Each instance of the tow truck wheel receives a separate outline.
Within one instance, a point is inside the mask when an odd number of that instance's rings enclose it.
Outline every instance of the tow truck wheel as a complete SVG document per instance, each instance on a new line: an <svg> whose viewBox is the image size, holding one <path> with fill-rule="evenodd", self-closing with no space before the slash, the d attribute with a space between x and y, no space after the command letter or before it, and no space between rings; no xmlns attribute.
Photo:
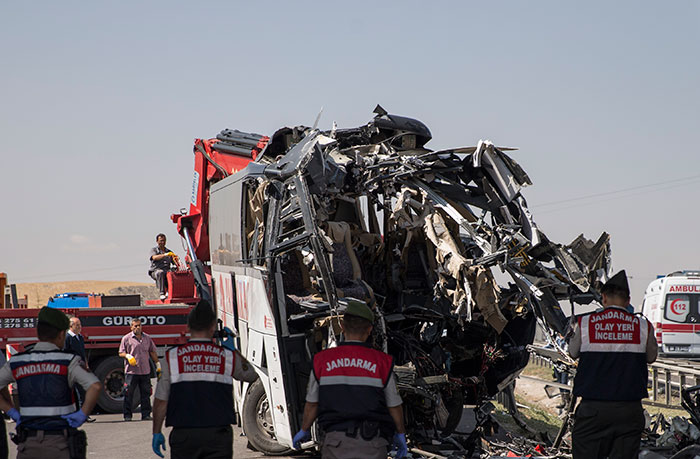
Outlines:
<svg viewBox="0 0 700 459"><path fill-rule="evenodd" d="M115 356L110 356L99 361L94 371L95 374L103 386L98 398L97 403L102 410L108 413L123 413L124 393L124 361L121 357ZM134 394L132 405L132 412L136 409L139 403L140 398L139 393L137 388Z"/></svg>
<svg viewBox="0 0 700 459"><path fill-rule="evenodd" d="M268 400L262 383L258 380L249 387L247 397L242 409L242 427L251 445L257 450L268 455L284 455L290 452L291 449L277 443Z"/></svg>

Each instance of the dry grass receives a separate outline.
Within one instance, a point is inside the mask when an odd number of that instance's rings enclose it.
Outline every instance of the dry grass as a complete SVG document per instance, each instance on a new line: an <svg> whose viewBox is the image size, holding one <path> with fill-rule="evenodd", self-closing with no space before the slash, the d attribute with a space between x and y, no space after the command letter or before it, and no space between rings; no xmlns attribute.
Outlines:
<svg viewBox="0 0 700 459"><path fill-rule="evenodd" d="M516 401L520 404L527 406L527 408L520 408L519 410L527 425L534 430L538 432L546 432L552 440L556 435L562 424L562 420L548 411L545 407L542 407L522 397L516 395ZM528 433L519 427L502 405L495 403L496 407L494 414L498 421L509 431L517 432L522 435L526 435Z"/></svg>
<svg viewBox="0 0 700 459"><path fill-rule="evenodd" d="M554 381L552 369L544 366L540 366L530 362L525 368L521 374L534 377L547 381Z"/></svg>

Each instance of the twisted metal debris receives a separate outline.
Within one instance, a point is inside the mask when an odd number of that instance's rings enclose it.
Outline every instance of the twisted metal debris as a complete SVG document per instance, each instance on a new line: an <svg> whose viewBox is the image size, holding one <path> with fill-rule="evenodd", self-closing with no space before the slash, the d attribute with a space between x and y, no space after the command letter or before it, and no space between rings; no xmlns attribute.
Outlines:
<svg viewBox="0 0 700 459"><path fill-rule="evenodd" d="M333 319L342 309L347 297L357 297L370 302L378 313L374 343L394 356L399 389L404 399L409 435L414 445L451 434L459 424L464 403L480 405L509 385L526 364L538 321L550 335L566 332L568 324L558 302L588 303L599 298L597 287L608 275L610 260L609 236L604 233L594 242L580 236L567 246L550 241L535 222L521 191L532 183L527 174L506 152L514 149L498 147L486 140L474 146L433 151L425 146L433 136L421 121L389 114L377 105L376 116L366 125L348 129L283 128L276 132L259 158L245 169L249 203L243 230L248 240L244 256L282 275L281 315L290 334L307 333L318 351L336 340L337 324ZM215 263L233 255L223 249L211 254Z"/></svg>

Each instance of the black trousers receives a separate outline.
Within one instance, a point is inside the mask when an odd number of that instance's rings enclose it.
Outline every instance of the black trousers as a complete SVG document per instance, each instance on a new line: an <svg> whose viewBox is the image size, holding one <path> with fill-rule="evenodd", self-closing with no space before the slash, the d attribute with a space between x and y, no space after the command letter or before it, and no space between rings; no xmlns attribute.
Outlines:
<svg viewBox="0 0 700 459"><path fill-rule="evenodd" d="M8 438L5 420L0 416L0 459L8 459L9 455L8 444Z"/></svg>
<svg viewBox="0 0 700 459"><path fill-rule="evenodd" d="M225 426L197 428L174 427L171 432L169 438L169 442L171 450L171 459L232 459L233 455L233 437L231 425Z"/></svg>
<svg viewBox="0 0 700 459"><path fill-rule="evenodd" d="M641 401L607 401L581 400L574 414L574 425L572 431L572 451L574 459L596 459L608 457L612 459L638 459L641 437L645 422Z"/></svg>
<svg viewBox="0 0 700 459"><path fill-rule="evenodd" d="M133 374L125 374L125 380L126 390L124 399L123 412L125 418L132 418L132 412L133 394L137 387L139 388L141 408L141 417L150 416L152 410L150 401L151 389L151 385L150 374L139 375Z"/></svg>

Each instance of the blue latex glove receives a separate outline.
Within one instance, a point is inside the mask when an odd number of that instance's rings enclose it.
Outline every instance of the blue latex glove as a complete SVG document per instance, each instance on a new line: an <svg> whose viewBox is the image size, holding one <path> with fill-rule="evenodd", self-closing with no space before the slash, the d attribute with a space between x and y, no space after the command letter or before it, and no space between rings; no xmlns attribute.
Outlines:
<svg viewBox="0 0 700 459"><path fill-rule="evenodd" d="M81 410L78 410L70 414L60 416L67 421L70 427L76 428L81 426L87 419L88 416Z"/></svg>
<svg viewBox="0 0 700 459"><path fill-rule="evenodd" d="M307 441L311 439L310 432L302 429L293 437L293 447L296 449L301 449L301 444L303 441Z"/></svg>
<svg viewBox="0 0 700 459"><path fill-rule="evenodd" d="M223 330L224 331L226 335L225 339L223 339L222 344L222 346L232 351L236 351L235 343L234 338L235 340L235 336L232 330L228 327L224 327Z"/></svg>
<svg viewBox="0 0 700 459"><path fill-rule="evenodd" d="M396 433L393 438L393 446L397 448L396 458L398 459L406 457L407 453L407 444L405 434L401 433Z"/></svg>
<svg viewBox="0 0 700 459"><path fill-rule="evenodd" d="M161 451L161 446L164 452L166 450L164 434L160 433L154 433L152 440L152 448L154 453L162 458L165 458Z"/></svg>
<svg viewBox="0 0 700 459"><path fill-rule="evenodd" d="M10 410L5 413L18 425L20 424L20 414L16 408L11 408Z"/></svg>

